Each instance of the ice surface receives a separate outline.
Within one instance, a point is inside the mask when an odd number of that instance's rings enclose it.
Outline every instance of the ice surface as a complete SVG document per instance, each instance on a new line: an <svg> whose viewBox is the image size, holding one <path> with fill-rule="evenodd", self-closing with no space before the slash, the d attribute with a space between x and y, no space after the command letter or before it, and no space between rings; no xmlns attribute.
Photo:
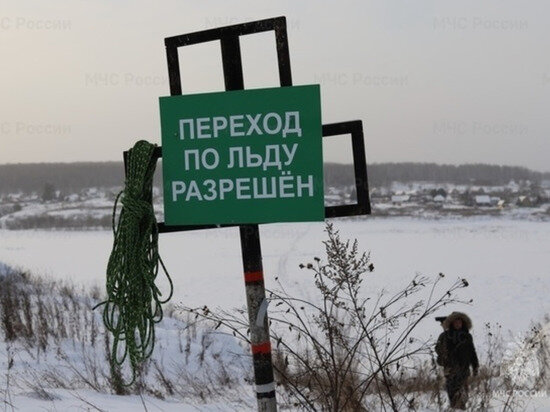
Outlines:
<svg viewBox="0 0 550 412"><path fill-rule="evenodd" d="M358 238L360 248L371 252L376 269L365 286L374 290L382 288L393 290L405 284L418 272L429 276L442 272L450 279L466 277L472 286L464 291L464 297L475 299L473 305L463 309L471 313L476 326L488 322L500 322L506 330L525 330L532 319L536 320L550 311L550 267L546 264L550 251L550 223L496 219L470 219L429 221L406 218L378 219L367 218L335 222L343 237ZM244 305L244 291L238 230L233 228L161 235L160 251L175 283L174 301L197 307L206 304L228 308ZM0 261L12 266L28 269L37 274L71 280L77 283L103 285L107 260L112 246L112 234L108 231L0 231ZM295 287L306 296L312 293L313 283L310 273L299 269L297 264L313 260L314 255L323 258L324 223L273 224L260 226L267 288L273 286L276 275L289 288Z"/></svg>

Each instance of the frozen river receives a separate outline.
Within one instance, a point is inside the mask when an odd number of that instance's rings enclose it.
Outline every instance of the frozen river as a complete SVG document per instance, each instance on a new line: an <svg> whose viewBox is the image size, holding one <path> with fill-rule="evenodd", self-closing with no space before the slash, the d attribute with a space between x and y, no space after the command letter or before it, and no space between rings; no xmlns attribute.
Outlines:
<svg viewBox="0 0 550 412"><path fill-rule="evenodd" d="M362 249L370 251L376 269L365 284L366 289L376 291L383 287L391 291L407 284L416 272L431 276L443 271L449 283L457 277L467 277L471 286L461 292L465 299L474 299L472 306L460 308L471 314L477 327L473 332L480 335L484 322L498 322L515 333L528 329L531 320L541 320L550 310L550 223L495 219L455 220L416 220L404 218L384 219L367 218L359 221L334 221L344 238L357 238ZM232 228L161 235L160 250L175 282L174 302L194 306L207 304L226 308L244 305L244 291L238 230ZM103 285L106 265L112 244L112 234L108 231L0 231L0 262L30 270L34 273L58 279L69 279L76 284ZM312 261L314 256L323 257L324 224L274 224L261 226L264 267L267 287L273 286L274 276L279 276L287 289L296 288L306 296L314 293L311 272L297 268L299 263Z"/></svg>

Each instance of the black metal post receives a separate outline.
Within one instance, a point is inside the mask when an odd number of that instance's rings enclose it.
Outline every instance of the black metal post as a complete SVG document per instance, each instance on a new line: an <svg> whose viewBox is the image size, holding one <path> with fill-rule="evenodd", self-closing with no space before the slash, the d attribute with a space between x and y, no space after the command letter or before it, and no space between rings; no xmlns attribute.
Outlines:
<svg viewBox="0 0 550 412"><path fill-rule="evenodd" d="M253 360L258 407L258 411L272 412L277 411L276 397L272 359L266 296L263 274L261 246L258 224L240 226L240 235L247 304L249 319L251 349ZM244 84L239 36L221 38L221 49L226 90L238 90L244 88Z"/></svg>
<svg viewBox="0 0 550 412"><path fill-rule="evenodd" d="M258 411L276 411L277 407L269 329L269 323L267 313L267 303L263 276L262 257L258 225L242 225L240 229L240 233L247 303L249 319L251 348L253 360L258 407Z"/></svg>

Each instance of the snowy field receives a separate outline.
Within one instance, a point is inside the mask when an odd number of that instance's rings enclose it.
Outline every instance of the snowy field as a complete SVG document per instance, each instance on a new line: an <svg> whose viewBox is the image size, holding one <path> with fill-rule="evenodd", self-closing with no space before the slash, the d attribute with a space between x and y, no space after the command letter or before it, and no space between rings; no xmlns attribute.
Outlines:
<svg viewBox="0 0 550 412"><path fill-rule="evenodd" d="M474 320L474 337L481 341L484 322L499 322L505 330L515 334L525 331L532 321L539 321L550 312L550 265L550 222L536 222L490 218L446 220L415 220L411 218L374 219L367 218L359 220L336 220L335 224L344 238L357 238L361 249L370 251L375 270L364 287L375 292L382 288L395 291L409 282L416 272L433 277L440 272L445 273L449 284L459 276L468 279L470 287L462 290L462 298L474 300L472 306L459 308L471 314ZM182 303L188 306L209 306L227 308L242 306L245 301L238 230L231 228L161 235L161 253L175 283L174 303ZM112 233L107 231L0 231L0 262L30 270L35 274L70 280L76 284L103 286L105 268L112 244ZM260 226L267 288L274 286L274 278L278 276L287 289L295 288L308 298L314 293L311 272L298 269L298 264L312 261L314 256L323 257L324 224L320 223L302 224L273 224ZM439 333L439 325L426 323L420 332L430 335Z"/></svg>

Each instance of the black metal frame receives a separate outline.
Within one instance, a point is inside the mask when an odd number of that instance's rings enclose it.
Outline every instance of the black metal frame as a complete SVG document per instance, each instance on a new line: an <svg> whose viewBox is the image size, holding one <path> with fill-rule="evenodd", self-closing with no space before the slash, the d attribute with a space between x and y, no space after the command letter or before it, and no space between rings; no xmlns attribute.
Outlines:
<svg viewBox="0 0 550 412"><path fill-rule="evenodd" d="M277 410L268 316L264 315L262 325L258 324L261 306L266 302L266 293L264 283L260 237L258 224L204 225L167 226L163 223L158 223L159 233L239 226L245 285L250 328L250 339L258 404L258 410L273 411ZM280 86L292 86L292 79L285 17L263 20L219 28L172 37L165 39L171 95L182 95L182 90L178 51L179 47L216 40L220 40L225 84L226 90L237 90L244 89L243 71L239 38L243 35L275 30ZM334 217L370 214L370 209L364 141L361 121L346 122L322 125L323 137L350 134L352 142L357 200L357 204L325 207L326 218ZM151 161L156 162L162 155L162 148L157 147ZM128 153L124 152L124 158L126 166Z"/></svg>
<svg viewBox="0 0 550 412"><path fill-rule="evenodd" d="M165 39L171 95L182 95L182 88L179 64L178 48L195 44L219 40L221 45L223 68L226 90L239 90L244 88L243 72L239 39L240 36L269 31L275 31L276 46L277 50L280 86L292 86L292 80L286 23L285 16L218 28L171 37ZM325 207L325 217L329 218L370 214L371 210L368 187L367 167L362 122L358 120L323 125L322 130L323 137L351 134L357 202L352 204ZM163 233L216 228L241 226L238 224L210 225L185 225L169 226L158 222L159 233ZM155 161L162 157L162 148L158 147L154 153Z"/></svg>
<svg viewBox="0 0 550 412"><path fill-rule="evenodd" d="M227 90L235 90L244 88L242 76L242 64L239 40L240 36L269 31L275 31L279 73L280 86L292 86L292 81L289 51L285 16L234 25L197 32L166 38L165 42L168 64L171 95L181 95L182 91L179 63L178 48L195 44L218 40L221 44L222 59L225 81Z"/></svg>
<svg viewBox="0 0 550 412"><path fill-rule="evenodd" d="M363 132L362 121L358 120L323 125L323 138L338 135L351 134L354 169L355 185L357 200L355 204L325 207L325 217L329 218L370 214L371 211L368 184L367 167Z"/></svg>

